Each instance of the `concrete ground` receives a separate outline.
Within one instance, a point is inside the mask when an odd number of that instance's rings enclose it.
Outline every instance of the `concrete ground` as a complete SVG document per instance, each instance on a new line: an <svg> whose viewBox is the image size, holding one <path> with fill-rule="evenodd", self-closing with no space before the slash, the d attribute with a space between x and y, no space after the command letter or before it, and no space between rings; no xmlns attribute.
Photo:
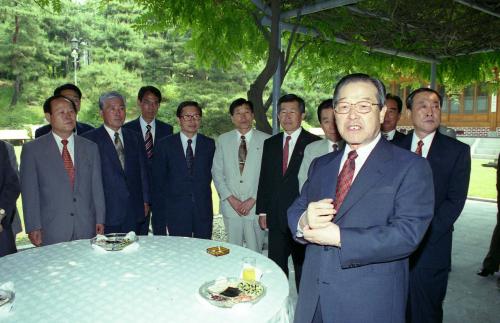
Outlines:
<svg viewBox="0 0 500 323"><path fill-rule="evenodd" d="M477 270L481 267L482 261L488 250L492 233L495 225L497 208L496 203L468 200L462 213L455 225L452 258L452 270L450 274L448 288L444 306L444 323L455 323L459 322L470 323L500 323L500 290L495 283L500 277L498 273L493 276L484 278L476 275ZM290 295L294 303L297 297L294 280L291 273L289 281L290 285ZM290 259L289 267L292 274L293 267Z"/></svg>

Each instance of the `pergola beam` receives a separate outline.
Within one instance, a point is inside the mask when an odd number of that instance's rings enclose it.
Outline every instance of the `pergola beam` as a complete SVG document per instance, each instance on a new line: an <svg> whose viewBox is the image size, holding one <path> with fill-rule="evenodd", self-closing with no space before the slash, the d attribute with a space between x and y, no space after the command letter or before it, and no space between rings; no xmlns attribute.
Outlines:
<svg viewBox="0 0 500 323"><path fill-rule="evenodd" d="M500 18L500 14L492 11L483 7L465 0L455 0L455 2L457 2L461 4L469 7L480 11L493 16Z"/></svg>
<svg viewBox="0 0 500 323"><path fill-rule="evenodd" d="M357 13L361 15L367 16L380 19L384 21L390 22L394 22L393 21L391 18L382 16L371 12L360 9L354 6L346 6L346 7L349 11ZM416 26L409 24L405 23L406 26L413 28L417 28Z"/></svg>
<svg viewBox="0 0 500 323"><path fill-rule="evenodd" d="M302 8L292 10L282 13L280 17L282 19L287 19L294 18L307 15L326 10L349 5L356 4L362 0L330 0L328 1L320 2L310 5L303 6Z"/></svg>
<svg viewBox="0 0 500 323"><path fill-rule="evenodd" d="M370 47L371 51L385 54L424 62L429 63L438 63L440 62L436 59L429 57L422 56L407 52L391 49L376 47ZM280 29L284 31L296 32L314 37L319 37L320 33L315 29L303 26L286 23L281 22L280 25ZM344 39L337 37L332 38L326 38L326 40L334 41L338 43L345 44L349 44L350 42ZM263 26L270 26L270 20L268 17L264 17L261 22Z"/></svg>

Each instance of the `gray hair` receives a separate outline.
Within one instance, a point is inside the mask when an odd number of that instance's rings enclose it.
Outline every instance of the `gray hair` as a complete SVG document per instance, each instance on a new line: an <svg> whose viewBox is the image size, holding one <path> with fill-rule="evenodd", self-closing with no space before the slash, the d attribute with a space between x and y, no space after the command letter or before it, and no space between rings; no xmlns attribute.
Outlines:
<svg viewBox="0 0 500 323"><path fill-rule="evenodd" d="M120 98L122 101L124 105L126 105L126 101L124 96L122 96L119 92L115 91L111 91L103 94L99 97L99 106L100 110L102 110L104 106L105 101L106 101L113 98Z"/></svg>
<svg viewBox="0 0 500 323"><path fill-rule="evenodd" d="M350 83L357 82L365 82L373 84L377 90L377 103L380 109L382 109L384 105L385 101L386 92L384 84L378 79L369 76L369 75L361 73L355 73L342 77L335 87L333 97L333 101L334 107L338 102L340 89Z"/></svg>

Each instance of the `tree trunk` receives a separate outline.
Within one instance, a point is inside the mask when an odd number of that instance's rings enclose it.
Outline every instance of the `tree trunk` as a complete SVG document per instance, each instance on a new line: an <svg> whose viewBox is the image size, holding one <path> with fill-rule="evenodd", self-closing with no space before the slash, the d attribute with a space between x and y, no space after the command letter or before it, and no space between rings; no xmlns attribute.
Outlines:
<svg viewBox="0 0 500 323"><path fill-rule="evenodd" d="M12 59L11 61L12 71L15 71L15 79L13 83L13 92L11 100L10 107L16 105L21 94L21 78L19 72L17 68L17 58L16 45L18 41L19 31L20 27L19 16L15 14L15 28L14 33L12 38L13 48Z"/></svg>
<svg viewBox="0 0 500 323"><path fill-rule="evenodd" d="M279 38L280 38L279 27L280 13L281 9L279 0L271 0L271 7L272 14L271 21L271 31L269 39L269 48L267 61L265 66L254 82L250 86L250 88L247 93L248 98L254 105L254 111L257 129L270 134L272 133L272 128L267 119L266 112L263 100L263 94L266 86L274 74L277 68L279 60L281 59L281 53L279 49L276 45Z"/></svg>

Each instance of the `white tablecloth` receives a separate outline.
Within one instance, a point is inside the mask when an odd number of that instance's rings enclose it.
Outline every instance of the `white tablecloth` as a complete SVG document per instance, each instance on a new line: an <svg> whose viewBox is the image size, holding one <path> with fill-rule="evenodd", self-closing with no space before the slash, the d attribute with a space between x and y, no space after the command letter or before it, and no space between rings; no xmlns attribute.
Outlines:
<svg viewBox="0 0 500 323"><path fill-rule="evenodd" d="M286 277L277 265L266 257L239 246L207 240L173 237L140 237L138 250L129 253L117 252L99 253L91 248L89 240L76 241L23 251L0 259L0 284L11 280L15 286L15 301L11 312L0 320L10 322L201 322L229 323L234 322L288 322L291 318L291 306L288 299L289 287ZM241 269L241 259L246 256L254 256L257 260L257 265L263 272L262 282L267 289L266 294L260 301L249 308L237 308L225 309L212 306L198 296L198 289L205 282L222 276L237 277ZM221 257L215 257L206 253L206 248L218 245L227 246L231 253Z"/></svg>

